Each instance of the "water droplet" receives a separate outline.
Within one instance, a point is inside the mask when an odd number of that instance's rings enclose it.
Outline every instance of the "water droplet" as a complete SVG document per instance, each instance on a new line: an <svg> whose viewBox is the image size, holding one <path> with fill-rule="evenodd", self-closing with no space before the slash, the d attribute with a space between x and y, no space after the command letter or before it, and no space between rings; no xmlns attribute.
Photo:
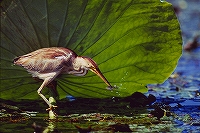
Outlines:
<svg viewBox="0 0 200 133"><path fill-rule="evenodd" d="M113 89L117 89L120 88L116 85L112 85L114 86L107 86L106 88L107 90L111 90L112 92Z"/></svg>
<svg viewBox="0 0 200 133"><path fill-rule="evenodd" d="M126 72L125 75L128 75L128 72Z"/></svg>
<svg viewBox="0 0 200 133"><path fill-rule="evenodd" d="M160 2L165 2L165 0L160 0Z"/></svg>
<svg viewBox="0 0 200 133"><path fill-rule="evenodd" d="M112 101L115 102L116 101L115 97L112 97Z"/></svg>
<svg viewBox="0 0 200 133"><path fill-rule="evenodd" d="M107 86L106 89L108 90L112 90L114 88L111 86Z"/></svg>

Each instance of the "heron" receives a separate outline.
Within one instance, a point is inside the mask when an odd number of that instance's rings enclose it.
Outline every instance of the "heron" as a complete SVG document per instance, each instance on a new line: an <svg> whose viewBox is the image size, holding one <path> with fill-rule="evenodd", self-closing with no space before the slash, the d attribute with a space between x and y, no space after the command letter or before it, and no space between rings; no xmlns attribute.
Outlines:
<svg viewBox="0 0 200 133"><path fill-rule="evenodd" d="M43 88L53 81L54 81L56 77L62 74L69 74L77 76L83 76L87 74L88 70L92 71L94 73L100 77L105 83L108 87L108 88L112 88L111 84L108 81L101 72L96 62L92 59L88 57L80 56L79 56L73 51L67 48L61 47L52 47L48 48L42 48L27 54L14 58L13 63L16 65L21 66L27 70L31 75L32 73L32 77L41 79L44 81L38 89L37 92L42 99L47 103L49 107L47 110L51 110L53 108L58 107L53 105L52 105L42 93Z"/></svg>

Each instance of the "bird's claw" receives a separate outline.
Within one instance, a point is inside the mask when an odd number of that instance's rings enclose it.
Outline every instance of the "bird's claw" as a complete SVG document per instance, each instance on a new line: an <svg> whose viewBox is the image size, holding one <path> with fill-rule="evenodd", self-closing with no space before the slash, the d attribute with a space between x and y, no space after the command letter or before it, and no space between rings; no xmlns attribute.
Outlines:
<svg viewBox="0 0 200 133"><path fill-rule="evenodd" d="M46 110L46 111L53 112L54 116L57 117L58 116L55 111L55 107L56 108L59 106L52 105L47 109Z"/></svg>
<svg viewBox="0 0 200 133"><path fill-rule="evenodd" d="M46 111L50 111L53 110L59 106L51 105L50 107L46 109Z"/></svg>

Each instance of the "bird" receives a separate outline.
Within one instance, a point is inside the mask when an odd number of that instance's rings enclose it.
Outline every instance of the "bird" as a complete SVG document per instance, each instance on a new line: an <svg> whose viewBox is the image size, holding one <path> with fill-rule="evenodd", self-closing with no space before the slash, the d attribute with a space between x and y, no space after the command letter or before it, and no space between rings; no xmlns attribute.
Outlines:
<svg viewBox="0 0 200 133"><path fill-rule="evenodd" d="M41 79L43 82L37 91L38 95L47 103L49 107L47 110L51 110L57 106L52 105L42 93L43 88L53 81L55 80L55 78L62 74L69 74L77 76L83 76L87 74L88 70L92 71L94 73L100 77L105 83L108 87L109 89L113 89L111 85L101 72L96 62L92 59L88 57L83 56L79 56L72 50L67 48L61 47L51 47L47 48L42 48L27 54L14 58L13 61L14 65L16 65L20 66L24 68L31 74L32 74L32 77Z"/></svg>

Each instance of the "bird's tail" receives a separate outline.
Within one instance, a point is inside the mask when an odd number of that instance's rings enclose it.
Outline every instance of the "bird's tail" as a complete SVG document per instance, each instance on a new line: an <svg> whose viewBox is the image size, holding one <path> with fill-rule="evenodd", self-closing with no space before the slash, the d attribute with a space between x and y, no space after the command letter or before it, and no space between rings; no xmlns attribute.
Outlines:
<svg viewBox="0 0 200 133"><path fill-rule="evenodd" d="M22 64L27 60L21 57L23 56L20 56L13 59L13 64L17 65L22 66Z"/></svg>
<svg viewBox="0 0 200 133"><path fill-rule="evenodd" d="M13 59L13 63L15 64L19 64L17 63L20 58L21 57L17 57Z"/></svg>

